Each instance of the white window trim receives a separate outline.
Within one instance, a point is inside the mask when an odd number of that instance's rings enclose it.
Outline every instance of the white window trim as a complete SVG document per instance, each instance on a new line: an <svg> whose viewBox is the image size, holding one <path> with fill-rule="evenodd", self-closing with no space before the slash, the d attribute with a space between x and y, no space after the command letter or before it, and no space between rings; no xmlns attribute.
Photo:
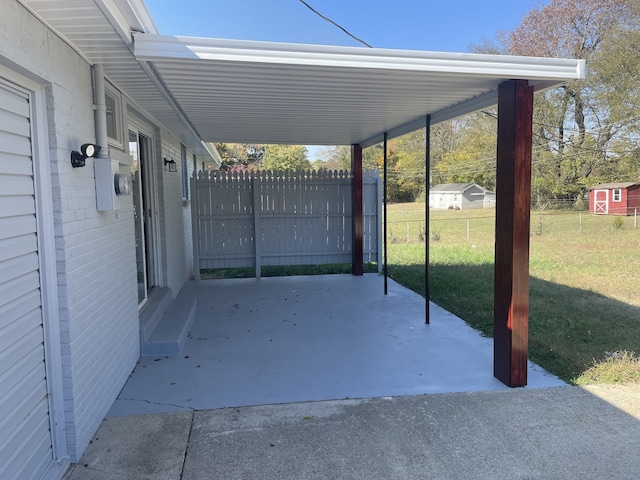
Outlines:
<svg viewBox="0 0 640 480"><path fill-rule="evenodd" d="M114 99L115 108L114 117L116 123L115 128L118 138L108 137L108 145L124 151L124 144L123 139L125 138L124 131L124 104L122 94L113 86L107 82L105 82L105 95L107 95ZM106 97L105 102L106 104Z"/></svg>
<svg viewBox="0 0 640 480"><path fill-rule="evenodd" d="M613 189L612 194L612 202L614 202L618 203L622 201L622 189Z"/></svg>
<svg viewBox="0 0 640 480"><path fill-rule="evenodd" d="M182 192L183 202L188 202L190 197L189 187L188 166L188 162L189 152L187 148L184 144L181 144L180 165L181 163L181 174Z"/></svg>

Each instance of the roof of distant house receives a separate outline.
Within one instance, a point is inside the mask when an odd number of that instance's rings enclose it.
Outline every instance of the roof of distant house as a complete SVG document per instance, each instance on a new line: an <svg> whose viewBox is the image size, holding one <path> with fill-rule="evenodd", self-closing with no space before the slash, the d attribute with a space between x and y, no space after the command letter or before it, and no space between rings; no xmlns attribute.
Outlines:
<svg viewBox="0 0 640 480"><path fill-rule="evenodd" d="M440 192L441 193L463 193L471 187L476 186L487 192L493 193L491 191L481 186L474 183L449 183L447 184L442 184L436 185L430 188L430 193Z"/></svg>
<svg viewBox="0 0 640 480"><path fill-rule="evenodd" d="M639 184L636 182L619 182L615 183L604 183L589 187L589 190L600 189L628 188Z"/></svg>

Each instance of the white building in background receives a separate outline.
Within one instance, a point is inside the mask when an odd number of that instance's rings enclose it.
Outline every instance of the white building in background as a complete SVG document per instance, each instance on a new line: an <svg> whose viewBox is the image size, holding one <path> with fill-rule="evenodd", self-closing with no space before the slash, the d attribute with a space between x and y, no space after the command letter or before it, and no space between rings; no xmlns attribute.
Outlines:
<svg viewBox="0 0 640 480"><path fill-rule="evenodd" d="M435 209L448 209L461 210L491 208L495 208L496 202L495 192L491 191L473 183L453 183L449 184L441 184L431 187L429 191L429 207Z"/></svg>

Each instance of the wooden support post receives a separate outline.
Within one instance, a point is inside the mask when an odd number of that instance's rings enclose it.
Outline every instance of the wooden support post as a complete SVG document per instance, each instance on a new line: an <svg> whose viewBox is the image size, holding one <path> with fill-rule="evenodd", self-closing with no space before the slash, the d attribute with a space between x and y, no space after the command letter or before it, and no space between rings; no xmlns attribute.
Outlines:
<svg viewBox="0 0 640 480"><path fill-rule="evenodd" d="M533 97L533 88L524 80L510 80L499 85L498 102L497 165L496 186L496 227L494 303L494 376L509 387L525 386L527 381L528 339L530 213Z"/></svg>
<svg viewBox="0 0 640 480"><path fill-rule="evenodd" d="M363 275L363 178L362 155L362 147L357 144L353 144L351 154L352 186L352 274L358 276Z"/></svg>

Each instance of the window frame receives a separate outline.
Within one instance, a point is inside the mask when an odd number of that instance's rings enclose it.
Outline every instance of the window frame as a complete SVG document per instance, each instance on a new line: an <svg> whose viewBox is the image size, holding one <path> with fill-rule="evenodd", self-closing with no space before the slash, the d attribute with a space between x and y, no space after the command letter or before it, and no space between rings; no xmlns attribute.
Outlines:
<svg viewBox="0 0 640 480"><path fill-rule="evenodd" d="M181 164L182 186L182 192L183 200L188 201L189 199L189 186L188 163L188 154L186 146L183 144L181 144Z"/></svg>
<svg viewBox="0 0 640 480"><path fill-rule="evenodd" d="M614 189L612 189L612 202L616 202L617 203L622 202L622 189L618 188Z"/></svg>
<svg viewBox="0 0 640 480"><path fill-rule="evenodd" d="M107 97L112 98L114 105L113 117L114 119L114 132L116 136L115 138L107 134L108 140L108 145L115 147L121 150L124 150L124 111L122 95L115 87L105 82L105 108L107 104Z"/></svg>

